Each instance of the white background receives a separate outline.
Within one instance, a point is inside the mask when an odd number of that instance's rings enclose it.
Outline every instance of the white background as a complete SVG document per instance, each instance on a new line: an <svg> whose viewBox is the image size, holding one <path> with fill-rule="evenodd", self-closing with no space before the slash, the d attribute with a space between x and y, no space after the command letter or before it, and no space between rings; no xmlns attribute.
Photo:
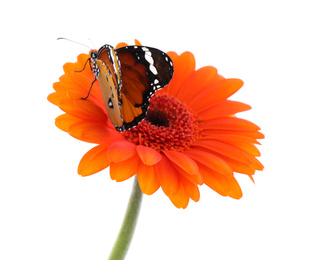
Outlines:
<svg viewBox="0 0 310 260"><path fill-rule="evenodd" d="M176 209L161 190L150 196L144 196L139 222L127 259L210 259L214 260L231 259L246 260L251 259L310 259L309 162L309 126L310 52L309 27L310 23L308 1L219 1L106 1L56 1L2 1L0 6L1 37L1 118L0 241L0 259L8 260L17 259L98 260L107 258L121 223L131 189L132 180L119 183L111 181L107 170L86 178L77 175L77 167L80 159L93 145L76 140L54 126L54 118L62 113L58 108L47 101L46 96L52 92L52 85L63 73L62 67L65 62L75 62L78 54L90 50L82 46L65 41L56 41L56 37L66 37L92 46L88 39L98 48L107 43L114 45L122 41L132 44L136 37L143 43L166 51L173 50L177 52L190 51L196 56L197 68L207 65L214 65L223 76L242 78L246 84L232 99L250 104L254 109L239 115L259 125L266 136L259 148L262 154L260 159L266 168L255 175L255 186L247 177L236 175L245 195L239 200L222 197L204 185L201 189L201 200L197 203L191 202L186 210Z"/></svg>

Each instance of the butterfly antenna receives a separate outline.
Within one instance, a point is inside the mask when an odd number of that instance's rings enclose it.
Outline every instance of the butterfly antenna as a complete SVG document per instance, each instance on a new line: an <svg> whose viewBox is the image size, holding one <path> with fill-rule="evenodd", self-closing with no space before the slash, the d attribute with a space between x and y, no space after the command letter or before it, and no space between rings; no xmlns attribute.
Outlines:
<svg viewBox="0 0 310 260"><path fill-rule="evenodd" d="M93 49L89 47L89 46L79 42L69 39L63 37L59 37L59 38L56 39L59 40L66 40L77 44L82 45L90 49Z"/></svg>
<svg viewBox="0 0 310 260"><path fill-rule="evenodd" d="M92 44L93 48L93 49L97 49L96 48L92 40L90 38L88 39L91 44Z"/></svg>

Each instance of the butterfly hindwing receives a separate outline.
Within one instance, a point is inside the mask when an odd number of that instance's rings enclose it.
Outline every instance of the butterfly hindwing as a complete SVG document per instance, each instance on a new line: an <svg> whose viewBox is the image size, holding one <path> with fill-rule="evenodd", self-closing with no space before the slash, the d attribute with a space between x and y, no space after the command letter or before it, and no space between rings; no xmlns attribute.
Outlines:
<svg viewBox="0 0 310 260"><path fill-rule="evenodd" d="M130 102L136 107L139 107L144 105L148 105L150 97L155 93L155 91L167 85L171 79L174 71L172 62L169 56L165 53L157 49L151 47L139 46L133 45L135 46L127 46L116 50L121 64L122 82L121 95L125 95Z"/></svg>

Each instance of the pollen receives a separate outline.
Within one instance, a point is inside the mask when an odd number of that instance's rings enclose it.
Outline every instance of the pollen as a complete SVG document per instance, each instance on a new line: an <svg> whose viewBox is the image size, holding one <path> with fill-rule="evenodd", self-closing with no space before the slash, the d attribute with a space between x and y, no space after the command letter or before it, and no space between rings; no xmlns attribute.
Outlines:
<svg viewBox="0 0 310 260"><path fill-rule="evenodd" d="M160 152L166 150L183 151L189 147L192 143L196 141L199 135L198 123L193 114L187 106L173 97L164 94L162 95L155 95L151 98L146 118L135 127L122 133L128 141L132 142L138 145L139 144L152 148Z"/></svg>

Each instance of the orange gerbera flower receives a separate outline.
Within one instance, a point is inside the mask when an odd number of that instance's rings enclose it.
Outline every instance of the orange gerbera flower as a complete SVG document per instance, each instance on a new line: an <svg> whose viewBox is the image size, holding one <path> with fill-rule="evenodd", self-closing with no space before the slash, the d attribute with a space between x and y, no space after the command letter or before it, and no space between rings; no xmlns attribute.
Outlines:
<svg viewBox="0 0 310 260"><path fill-rule="evenodd" d="M55 92L48 96L48 100L61 109L66 113L56 118L56 126L78 139L87 142L98 144L84 155L78 167L78 173L84 177L98 172L110 166L110 175L113 180L123 181L137 174L140 187L142 192L149 195L161 188L177 208L186 208L190 199L198 202L200 195L198 185L205 184L221 195L238 199L242 197L242 192L239 185L234 176L236 172L248 175L251 179L256 170L262 170L264 166L255 158L261 154L254 144L259 144L256 140L264 137L258 126L248 121L234 116L239 112L248 110L252 108L244 103L228 100L230 96L240 89L243 83L240 79L226 79L218 74L214 67L208 66L195 70L195 59L192 53L185 52L178 56L175 52L167 52L174 64L174 75L169 85L155 93L151 99L146 119L137 126L121 133L116 130L109 120L100 90L99 82L95 82L89 96L85 101L80 98L86 96L94 79L93 74L88 66L81 72L75 72L81 70L89 57L86 53L79 55L76 63L65 63L64 68L65 74L53 85Z"/></svg>

